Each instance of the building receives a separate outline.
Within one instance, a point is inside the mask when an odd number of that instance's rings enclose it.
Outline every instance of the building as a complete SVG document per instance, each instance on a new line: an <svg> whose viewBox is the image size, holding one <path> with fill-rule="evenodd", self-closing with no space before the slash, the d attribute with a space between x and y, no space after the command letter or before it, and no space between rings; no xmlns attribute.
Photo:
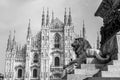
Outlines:
<svg viewBox="0 0 120 80"><path fill-rule="evenodd" d="M72 50L71 44L74 39L74 26L72 22L71 10L69 8L69 14L68 16L65 8L64 20L63 22L58 19L59 18L54 18L54 14L52 11L52 18L50 21L49 10L47 10L47 14L46 16L44 11L43 9L42 15L41 30L34 36L32 36L30 20L29 21L27 35L26 40L26 44L23 46L21 48L20 44L19 46L15 39L15 30L14 33L13 40L11 37L11 31L8 40L6 52L6 57L5 62L6 60L5 73L5 80L45 80L60 80L62 76L63 69L63 65L67 64L76 57L73 51Z"/></svg>

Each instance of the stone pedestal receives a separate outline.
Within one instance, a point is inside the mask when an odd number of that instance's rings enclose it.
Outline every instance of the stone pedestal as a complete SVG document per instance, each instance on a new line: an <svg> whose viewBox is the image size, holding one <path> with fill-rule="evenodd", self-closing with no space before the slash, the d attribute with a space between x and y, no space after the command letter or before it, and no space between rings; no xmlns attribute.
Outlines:
<svg viewBox="0 0 120 80"><path fill-rule="evenodd" d="M101 77L116 77L120 78L120 60L113 60L113 65L108 65L108 71L102 71L101 73Z"/></svg>
<svg viewBox="0 0 120 80"><path fill-rule="evenodd" d="M70 74L67 76L67 80L82 80L88 77L91 77L99 71L99 69L96 69L95 64L81 64L81 69L76 69L74 70L74 74Z"/></svg>
<svg viewBox="0 0 120 80"><path fill-rule="evenodd" d="M113 60L113 65L120 65L120 60Z"/></svg>
<svg viewBox="0 0 120 80"><path fill-rule="evenodd" d="M98 69L91 70L87 69L75 69L75 74L84 75L88 76L92 76L99 71L98 70Z"/></svg>

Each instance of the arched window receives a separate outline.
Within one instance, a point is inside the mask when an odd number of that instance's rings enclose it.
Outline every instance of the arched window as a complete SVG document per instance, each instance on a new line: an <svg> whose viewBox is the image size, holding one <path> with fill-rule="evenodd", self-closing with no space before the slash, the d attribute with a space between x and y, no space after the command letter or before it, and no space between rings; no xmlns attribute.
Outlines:
<svg viewBox="0 0 120 80"><path fill-rule="evenodd" d="M61 36L57 33L55 35L55 43L59 43L60 41Z"/></svg>
<svg viewBox="0 0 120 80"><path fill-rule="evenodd" d="M60 62L59 57L55 57L55 66L59 66L60 64Z"/></svg>
<svg viewBox="0 0 120 80"><path fill-rule="evenodd" d="M54 43L55 48L59 48L60 46L61 37L57 32L55 35L55 40L54 38L55 45Z"/></svg>
<svg viewBox="0 0 120 80"><path fill-rule="evenodd" d="M37 69L33 69L33 78L37 78L38 75L37 72L38 74Z"/></svg>
<svg viewBox="0 0 120 80"><path fill-rule="evenodd" d="M18 78L22 78L22 69L18 69Z"/></svg>
<svg viewBox="0 0 120 80"><path fill-rule="evenodd" d="M35 53L34 56L34 63L37 63L38 61L38 57L39 57L37 53Z"/></svg>

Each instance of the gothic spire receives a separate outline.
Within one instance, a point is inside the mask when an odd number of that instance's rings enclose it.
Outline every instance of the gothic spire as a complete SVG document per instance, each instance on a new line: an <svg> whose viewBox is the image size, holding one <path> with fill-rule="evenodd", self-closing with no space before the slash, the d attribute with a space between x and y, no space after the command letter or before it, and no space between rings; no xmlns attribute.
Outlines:
<svg viewBox="0 0 120 80"><path fill-rule="evenodd" d="M99 35L97 31L97 49L101 48L100 47L100 44Z"/></svg>
<svg viewBox="0 0 120 80"><path fill-rule="evenodd" d="M49 23L49 8L47 8L47 12L46 21L46 27Z"/></svg>
<svg viewBox="0 0 120 80"><path fill-rule="evenodd" d="M67 23L67 18L66 11L66 7L65 9L64 20L64 25L68 24Z"/></svg>
<svg viewBox="0 0 120 80"><path fill-rule="evenodd" d="M15 42L15 35L16 31L14 30L13 42Z"/></svg>
<svg viewBox="0 0 120 80"><path fill-rule="evenodd" d="M83 38L85 38L86 31L85 28L84 19L83 21Z"/></svg>
<svg viewBox="0 0 120 80"><path fill-rule="evenodd" d="M54 12L52 10L52 17L51 24L54 20Z"/></svg>
<svg viewBox="0 0 120 80"><path fill-rule="evenodd" d="M14 34L12 44L12 49L15 49L16 45L15 36L16 31L14 29Z"/></svg>
<svg viewBox="0 0 120 80"><path fill-rule="evenodd" d="M9 31L9 36L7 44L7 48L6 51L12 50L11 49L12 40L11 37L11 31Z"/></svg>
<svg viewBox="0 0 120 80"><path fill-rule="evenodd" d="M32 26L30 24L31 20L29 19L28 29L27 34L27 39L31 37L31 30L30 26Z"/></svg>
<svg viewBox="0 0 120 80"><path fill-rule="evenodd" d="M45 25L45 16L44 9L43 7L42 19L42 26Z"/></svg>
<svg viewBox="0 0 120 80"><path fill-rule="evenodd" d="M69 11L68 22L69 27L72 23L71 11L71 8L69 8Z"/></svg>

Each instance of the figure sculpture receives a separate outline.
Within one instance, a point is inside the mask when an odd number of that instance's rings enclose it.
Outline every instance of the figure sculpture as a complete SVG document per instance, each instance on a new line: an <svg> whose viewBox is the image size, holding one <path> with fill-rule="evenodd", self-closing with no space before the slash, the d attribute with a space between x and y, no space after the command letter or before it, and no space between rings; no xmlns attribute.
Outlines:
<svg viewBox="0 0 120 80"><path fill-rule="evenodd" d="M101 47L105 46L104 45L107 41L108 40L120 30L120 26L119 28L120 24L120 14L119 16L120 12L120 0L103 0L95 14L95 16L101 16L99 17L103 18L104 25L103 26L102 28L101 26L101 32L100 30L101 36Z"/></svg>

